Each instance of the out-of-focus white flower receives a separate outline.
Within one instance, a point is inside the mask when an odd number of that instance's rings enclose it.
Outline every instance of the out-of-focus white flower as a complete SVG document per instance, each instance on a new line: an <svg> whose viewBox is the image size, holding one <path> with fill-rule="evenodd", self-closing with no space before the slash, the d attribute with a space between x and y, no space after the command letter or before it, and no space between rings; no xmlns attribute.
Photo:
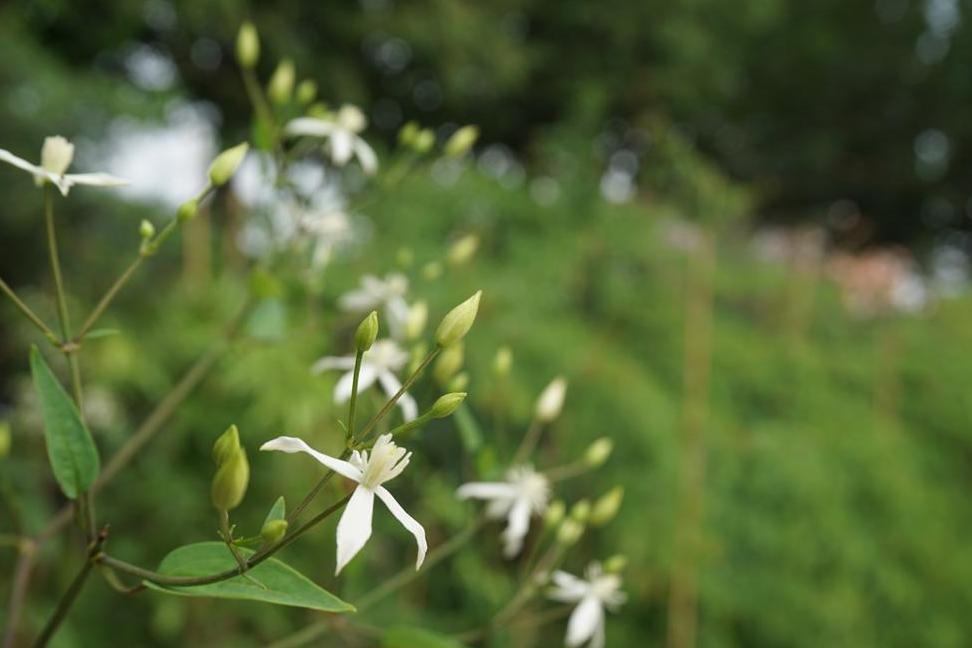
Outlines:
<svg viewBox="0 0 972 648"><path fill-rule="evenodd" d="M423 562L427 551L426 535L423 526L409 515L383 484L400 475L410 461L411 453L393 443L391 434L385 434L378 438L370 451L354 451L348 462L316 451L299 438L285 436L276 438L263 444L261 450L275 450L290 453L303 452L308 454L326 467L358 484L351 496L337 526L337 553L335 574L339 573L344 567L363 547L371 536L374 499L376 494L392 514L416 539L418 550L416 564L417 570Z"/></svg>
<svg viewBox="0 0 972 648"><path fill-rule="evenodd" d="M588 642L589 648L601 648L605 645L604 608L614 611L626 600L625 593L620 592L621 580L617 574L605 573L600 563L595 562L588 566L583 579L559 570L553 573L551 577L554 586L548 594L549 598L557 601L577 604L568 621L565 645L572 648Z"/></svg>
<svg viewBox="0 0 972 648"><path fill-rule="evenodd" d="M566 395L567 383L566 378L559 376L544 388L538 398L535 409L535 413L537 420L543 423L550 423L558 417L562 409Z"/></svg>
<svg viewBox="0 0 972 648"><path fill-rule="evenodd" d="M381 279L372 275L362 275L359 288L349 292L339 298L338 303L343 310L358 313L374 310L383 311L393 337L401 338L404 333L409 319L410 309L404 298L408 288L408 282L405 276L397 273L392 273Z"/></svg>
<svg viewBox="0 0 972 648"><path fill-rule="evenodd" d="M328 149L332 162L339 167L345 165L356 156L366 174L374 174L379 164L375 152L359 134L367 126L367 120L361 110L355 106L346 104L339 109L332 119L323 119L315 117L300 117L289 122L284 129L289 136L306 136L326 138L328 142Z"/></svg>
<svg viewBox="0 0 972 648"><path fill-rule="evenodd" d="M125 185L127 181L105 173L66 174L66 172L73 160L74 154L74 145L61 136L46 137L42 147L40 167L19 157L4 149L0 149L0 160L31 173L39 186L48 181L55 185L64 197L68 195L70 188L75 185L104 186L111 187Z"/></svg>
<svg viewBox="0 0 972 648"><path fill-rule="evenodd" d="M514 467L509 470L504 482L473 482L462 485L457 491L457 496L462 499L473 498L488 500L487 515L492 518L507 517L507 526L503 532L504 546L504 555L508 558L516 557L522 549L523 542L529 530L530 519L533 514L542 515L546 508L549 498L549 483L547 478L528 465Z"/></svg>
<svg viewBox="0 0 972 648"><path fill-rule="evenodd" d="M394 373L405 367L410 355L392 340L386 339L375 342L362 358L358 385L359 393L367 389L377 381L390 399L401 389L402 384ZM334 403L341 404L348 401L352 393L355 356L336 357L330 356L319 359L312 367L312 371L318 373L333 369L339 369L348 371L338 381L334 389ZM413 420L418 416L417 402L406 392L399 399L397 403L401 408L405 422Z"/></svg>

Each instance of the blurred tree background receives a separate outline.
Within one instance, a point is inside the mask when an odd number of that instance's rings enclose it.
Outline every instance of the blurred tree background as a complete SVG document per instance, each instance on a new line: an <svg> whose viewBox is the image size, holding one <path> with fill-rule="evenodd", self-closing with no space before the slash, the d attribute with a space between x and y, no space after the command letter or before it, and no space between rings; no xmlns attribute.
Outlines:
<svg viewBox="0 0 972 648"><path fill-rule="evenodd" d="M128 122L172 122L174 106L193 101L227 144L250 136L250 110L232 53L235 34L244 18L259 26L264 49L259 77L267 79L279 58L290 57L330 106L352 101L369 111L371 138L390 150L400 127L411 118L428 125L480 124L483 134L477 163L448 183L429 168L368 211L376 227L349 264L328 271L321 318L293 308L285 345L250 339L221 363L128 478L103 507L119 530L113 549L145 565L210 528L208 445L228 422L236 422L250 447L276 433L312 436L334 416L325 379L307 380L307 361L329 351L318 328L349 326L333 313L334 299L362 273L391 271L401 244L409 245L419 263L436 258L443 241L472 230L483 240L475 264L426 287L435 313L480 286L487 294L470 357L473 406L489 413L496 389L485 377L495 348L508 343L517 353L509 416L524 418L536 391L557 372L570 375L572 392L549 458L576 456L595 437L611 435L619 448L596 487L626 486L628 496L619 519L581 544L584 559L619 551L629 555L628 605L608 622L608 645L664 645L672 622L670 593L682 576L698 589L697 644L705 646L961 646L972 638L972 586L969 379L972 368L972 301L954 280L917 313L902 313L855 292L867 279L843 281L824 255L901 243L934 272L945 248L960 269L969 247L972 45L967 1L585 0L362 0L355 2L200 0L101 1L9 0L0 6L0 147L30 158L46 134L78 137L81 162L105 157L100 144ZM221 273L239 260L229 249L233 200L222 197L214 209L213 265L200 275L171 248L123 293L113 323L125 334L93 342L86 370L107 411L93 426L106 457L205 347L244 290ZM121 602L102 583L90 584L61 637L62 645L262 645L316 619L303 611L145 596ZM0 507L0 532L11 519L34 532L60 503L47 477L37 420L30 420L25 348L32 336L6 304L0 310L0 413L15 424L11 455L0 461L0 486L27 494L18 507ZM171 212L162 201L124 202L78 190L61 231L74 245L64 262L74 300L90 306L125 261L142 215L160 222ZM462 631L508 598L514 584L479 556L495 549L495 537L484 537L477 549L379 613L445 631ZM47 279L37 196L22 173L4 170L0 276L40 304ZM454 436L425 461L446 477L424 486L415 517L436 521L429 536L438 540L463 525L465 508L450 500L454 484L473 475ZM44 553L58 569L40 570L27 626L37 628L74 569L64 538ZM704 481L684 484L686 412L702 404ZM332 542L318 532L321 548L296 547L286 558L328 586ZM344 593L353 601L380 568L391 574L404 545L389 542L375 569L350 569ZM283 475L254 470L254 492L297 491L309 481L310 468ZM693 350L709 346L711 373L703 394L689 388ZM702 502L698 528L685 530L686 491ZM766 246L751 234L781 223L795 226ZM560 645L558 631L516 638L523 645ZM16 558L2 547L0 584ZM299 287L280 291L291 304L302 304ZM193 287L201 275L220 298ZM459 592L436 588L458 578ZM136 536L151 519L151 537Z"/></svg>

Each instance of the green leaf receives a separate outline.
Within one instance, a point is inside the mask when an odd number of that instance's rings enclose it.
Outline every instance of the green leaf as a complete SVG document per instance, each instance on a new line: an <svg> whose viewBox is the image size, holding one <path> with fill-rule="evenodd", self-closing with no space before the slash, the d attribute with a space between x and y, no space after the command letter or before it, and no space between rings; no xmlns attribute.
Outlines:
<svg viewBox="0 0 972 648"><path fill-rule="evenodd" d="M337 613L354 611L354 607L320 587L291 567L272 556L247 572L252 580L237 576L224 581L192 587L165 586L145 581L147 587L161 592L184 596L250 600ZM236 567L236 562L224 543L216 542L203 542L177 548L167 555L159 565L158 572L170 576L205 576ZM239 552L246 558L253 554L252 550L239 548Z"/></svg>
<svg viewBox="0 0 972 648"><path fill-rule="evenodd" d="M284 519L286 515L286 511L285 500L283 496L279 496L274 503L264 521L263 525L273 520Z"/></svg>
<svg viewBox="0 0 972 648"><path fill-rule="evenodd" d="M261 301L254 309L247 323L247 333L252 337L262 341L270 342L279 341L284 338L287 328L287 319L285 306L279 298L269 298Z"/></svg>
<svg viewBox="0 0 972 648"><path fill-rule="evenodd" d="M475 453L483 445L483 434L469 407L462 403L453 415L462 442L466 450L471 453Z"/></svg>
<svg viewBox="0 0 972 648"><path fill-rule="evenodd" d="M100 467L99 455L93 440L81 417L75 404L65 391L34 345L30 352L30 364L33 381L38 394L44 427L44 433L48 455L55 479L67 497L73 499L90 487L97 477Z"/></svg>
<svg viewBox="0 0 972 648"><path fill-rule="evenodd" d="M393 626L383 634L382 648L464 648L464 644L448 636L420 628L409 626Z"/></svg>

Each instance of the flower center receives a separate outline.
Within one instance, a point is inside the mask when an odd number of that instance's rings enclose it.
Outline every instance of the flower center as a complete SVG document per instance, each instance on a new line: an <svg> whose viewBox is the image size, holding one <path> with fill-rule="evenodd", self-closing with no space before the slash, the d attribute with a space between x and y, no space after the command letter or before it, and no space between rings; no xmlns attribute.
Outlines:
<svg viewBox="0 0 972 648"><path fill-rule="evenodd" d="M385 434L378 439L369 453L362 453L362 458L364 463L361 484L367 488L373 489L395 477L402 472L409 461L409 456L406 450L397 446L391 439L391 435Z"/></svg>
<svg viewBox="0 0 972 648"><path fill-rule="evenodd" d="M42 147L41 158L41 167L47 171L54 174L61 175L65 172L72 162L74 153L74 146L64 138L60 136L46 137Z"/></svg>

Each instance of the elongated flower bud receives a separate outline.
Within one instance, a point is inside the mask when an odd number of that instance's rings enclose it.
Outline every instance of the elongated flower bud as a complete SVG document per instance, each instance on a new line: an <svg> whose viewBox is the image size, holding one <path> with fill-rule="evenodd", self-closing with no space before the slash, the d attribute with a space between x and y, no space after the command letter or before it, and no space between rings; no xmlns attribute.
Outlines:
<svg viewBox="0 0 972 648"><path fill-rule="evenodd" d="M209 175L210 181L215 188L227 183L237 170L248 152L249 145L246 141L240 144L224 151L217 156L212 163L209 169Z"/></svg>
<svg viewBox="0 0 972 648"><path fill-rule="evenodd" d="M451 391L465 391L468 387L470 378L468 372L463 371L455 375L448 383L447 388Z"/></svg>
<svg viewBox="0 0 972 648"><path fill-rule="evenodd" d="M441 263L436 261L431 261L422 266L422 276L427 280L434 280L440 278L443 272L443 268Z"/></svg>
<svg viewBox="0 0 972 648"><path fill-rule="evenodd" d="M6 421L0 421L0 459L4 458L9 454L12 443L11 442L11 433L10 424Z"/></svg>
<svg viewBox="0 0 972 648"><path fill-rule="evenodd" d="M433 418L444 418L454 413L461 403L465 400L467 393L463 392L452 392L439 397L433 405L429 412Z"/></svg>
<svg viewBox="0 0 972 648"><path fill-rule="evenodd" d="M474 323L478 310L482 292L481 290L451 310L442 320L436 332L436 343L441 347L447 347L461 340L468 332Z"/></svg>
<svg viewBox="0 0 972 648"><path fill-rule="evenodd" d="M212 457L217 466L220 466L235 454L241 447L238 430L235 425L231 425L227 430L218 437L214 444L212 451Z"/></svg>
<svg viewBox="0 0 972 648"><path fill-rule="evenodd" d="M459 157L464 155L473 147L479 136L479 128L473 125L467 125L460 128L453 133L447 141L444 147L444 152L447 156L454 157Z"/></svg>
<svg viewBox="0 0 972 648"><path fill-rule="evenodd" d="M591 505L590 501L586 499L582 499L575 503L570 512L570 517L575 520L582 523L587 521L591 513Z"/></svg>
<svg viewBox="0 0 972 648"><path fill-rule="evenodd" d="M441 352L434 365L433 370L433 377L439 385L445 386L456 373L462 368L464 361L464 345L460 342L448 347Z"/></svg>
<svg viewBox="0 0 972 648"><path fill-rule="evenodd" d="M193 218L196 214L198 210L198 200L194 199L190 199L181 204L178 209L176 215L179 222L185 222Z"/></svg>
<svg viewBox="0 0 972 648"><path fill-rule="evenodd" d="M475 254L479 246L479 237L473 234L469 234L457 240L450 246L447 257L448 262L454 266L462 265L470 261Z"/></svg>
<svg viewBox="0 0 972 648"><path fill-rule="evenodd" d="M399 130L398 136L398 140L403 146L412 147L419 132L419 126L417 122L413 121L409 121Z"/></svg>
<svg viewBox="0 0 972 648"><path fill-rule="evenodd" d="M296 92L296 97L298 102L303 105L310 104L316 98L318 89L315 81L309 79L305 79L298 84Z"/></svg>
<svg viewBox="0 0 972 648"><path fill-rule="evenodd" d="M605 571L609 573L620 573L626 568L628 561L627 557L617 553L606 560L603 565Z"/></svg>
<svg viewBox="0 0 972 648"><path fill-rule="evenodd" d="M364 353L370 349L376 340L379 329L379 323L376 311L371 311L358 326L355 335L356 350L360 353Z"/></svg>
<svg viewBox="0 0 972 648"><path fill-rule="evenodd" d="M563 545L568 546L575 544L579 540L583 533L584 529L584 524L572 518L567 518L560 526L557 533L557 542Z"/></svg>
<svg viewBox="0 0 972 648"><path fill-rule="evenodd" d="M211 495L212 503L217 510L228 511L238 506L242 501L248 487L249 475L249 466L245 451L241 446L231 456L227 457L217 470L212 482Z"/></svg>
<svg viewBox="0 0 972 648"><path fill-rule="evenodd" d="M283 59L278 65L271 77L268 83L267 92L269 99L276 104L285 104L290 101L293 91L296 73L293 62L289 59Z"/></svg>
<svg viewBox="0 0 972 648"><path fill-rule="evenodd" d="M259 59L260 50L259 37L256 29L253 24L247 21L242 24L238 32L236 43L236 52L237 60L243 68L253 68Z"/></svg>
<svg viewBox="0 0 972 648"><path fill-rule="evenodd" d="M429 129L421 129L415 136L412 146L415 151L420 154L424 154L431 150L435 143L435 134Z"/></svg>
<svg viewBox="0 0 972 648"><path fill-rule="evenodd" d="M585 452L584 459L587 464L593 468L599 467L604 464L613 452L614 443L609 437L601 437L592 443Z"/></svg>
<svg viewBox="0 0 972 648"><path fill-rule="evenodd" d="M546 387L540 395L536 404L535 413L537 420L543 423L550 423L559 416L563 406L566 392L567 384L566 379L562 377L557 377Z"/></svg>
<svg viewBox="0 0 972 648"><path fill-rule="evenodd" d="M406 319L404 332L406 339L413 340L419 337L424 329L428 318L428 307L426 301L416 301L410 308Z"/></svg>
<svg viewBox="0 0 972 648"><path fill-rule="evenodd" d="M283 519L275 519L266 521L260 531L260 535L264 542L269 545L274 545L284 537L289 526L287 520Z"/></svg>
<svg viewBox="0 0 972 648"><path fill-rule="evenodd" d="M566 514L566 504L561 500L556 500L550 504L544 514L544 523L549 528L555 527L562 522Z"/></svg>
<svg viewBox="0 0 972 648"><path fill-rule="evenodd" d="M507 346L502 346L497 351L493 361L493 372L499 377L504 377L510 373L513 361L513 351Z"/></svg>
<svg viewBox="0 0 972 648"><path fill-rule="evenodd" d="M620 486L616 486L599 498L594 504L591 511L589 519L592 525L601 526L612 520L616 515L623 501L624 493L624 489Z"/></svg>

